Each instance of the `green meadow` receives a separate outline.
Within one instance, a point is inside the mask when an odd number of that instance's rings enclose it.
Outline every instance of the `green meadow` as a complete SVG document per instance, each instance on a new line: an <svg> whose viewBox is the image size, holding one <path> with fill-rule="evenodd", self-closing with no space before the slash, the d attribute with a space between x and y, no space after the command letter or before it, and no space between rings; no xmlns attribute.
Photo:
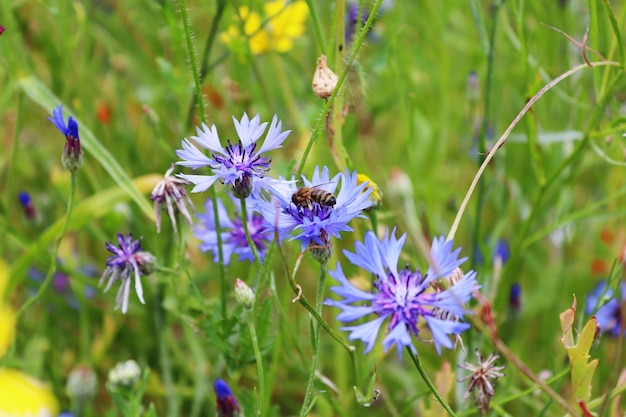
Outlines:
<svg viewBox="0 0 626 417"><path fill-rule="evenodd" d="M623 416L626 411L626 263L626 88L625 3L606 0L503 1L145 0L1 0L0 13L0 416L268 416ZM442 237L461 252L447 256L434 239ZM314 191L310 199L291 198L302 186ZM447 258L468 258L446 270ZM255 132L254 119L268 125Z"/></svg>

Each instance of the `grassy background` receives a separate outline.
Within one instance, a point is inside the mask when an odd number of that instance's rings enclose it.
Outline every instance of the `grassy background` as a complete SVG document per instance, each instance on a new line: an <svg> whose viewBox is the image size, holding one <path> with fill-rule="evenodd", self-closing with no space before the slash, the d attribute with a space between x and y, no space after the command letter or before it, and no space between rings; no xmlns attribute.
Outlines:
<svg viewBox="0 0 626 417"><path fill-rule="evenodd" d="M78 119L86 157L77 177L77 207L59 253L62 272L69 274L76 304L51 290L19 320L16 342L4 362L50 382L63 406L69 406L63 388L68 371L79 362L89 362L104 381L111 365L131 357L152 369L146 400L155 402L160 415L201 415L213 412L212 382L217 376L227 379L251 416L256 370L244 325L235 323L240 313L229 299L233 334L220 342L211 334L219 327L218 270L186 226L179 238L167 223L157 236L147 195L173 161L182 137L193 135L200 120L193 104L193 84L178 2L134 1L4 1L0 6L1 23L7 30L0 38L0 119L2 127L0 233L0 254L12 268L10 302L18 308L36 288L32 268L47 271L53 238L59 232L69 192L69 177L60 163L63 139L46 118L59 103ZM564 1L531 2L395 2L379 14L357 57L366 90L361 104L348 115L340 132L355 169L377 181L386 196L378 214L380 226L411 233L404 254L412 266L425 266L416 247L421 232L413 226L418 218L423 234L446 235L479 164L478 139L485 136L489 149L525 104L547 82L583 61L581 49L547 26L552 26L581 42L589 26L589 45L609 60L620 61L620 50L603 2ZM620 68L597 67L580 71L541 98L496 155L463 218L455 240L468 256L480 249L484 261L476 267L506 343L535 372L546 369L556 374L567 367L560 337L558 314L571 305L575 293L582 311L584 296L609 270L623 249L624 87ZM335 7L328 1L310 1L317 14L327 50L322 50L312 17L307 18L305 32L288 52L252 56L245 47L230 49L217 38L213 43L203 87L207 99L206 116L226 139L236 137L230 117L259 113L264 121L276 114L292 132L283 149L273 153L272 174L288 175L300 158L324 105L309 89L318 54L332 52ZM259 290L259 327L271 395L272 415L295 415L301 407L310 364L309 316L300 306L293 303L277 256L273 278L276 292L269 285ZM374 368L383 397L369 409L355 404L348 355L323 332L321 370L339 389L319 395L314 415L413 415L428 402L425 386L406 358L400 363L393 351L384 355L380 346L364 357L359 346L360 390ZM155 274L146 280L147 304L142 307L133 296L127 316L113 311L113 293L85 296L85 289L96 285L107 255L103 245L119 231L132 233L174 274ZM228 2L222 18L216 21L216 0L187 2L197 56L201 58L215 23L217 34L235 22L235 2ZM613 363L625 363L620 342L605 338L592 356L601 358L593 389L595 397L616 383ZM563 415L544 395L524 395L502 406L511 415ZM418 342L419 353L433 376L447 360L454 369L465 355L449 351L439 357L431 346ZM494 402L532 386L514 367L509 367ZM511 243L512 255L496 284L493 279L492 251L499 237ZM323 131L306 163L304 173L310 175L315 165L333 165ZM355 234L335 243L335 257L350 274L358 274L339 253L361 237L371 224L358 220ZM315 295L316 263L307 258L296 277L311 300ZM516 321L507 316L508 288L515 282L522 286L522 309ZM19 191L29 191L38 213L36 221L26 219L16 199ZM102 384L90 415L111 414L112 406ZM227 279L255 277L254 266L234 263L227 271ZM492 347L484 336L470 330L465 345L489 352ZM464 387L450 397L458 410L476 410L470 401L461 402ZM411 180L409 189L399 189L396 173L404 172ZM624 4L613 4L618 26L623 28ZM192 196L201 211L207 194ZM326 308L325 316L335 327L335 311ZM561 132L566 139L552 142L548 134ZM472 70L478 75L475 88L467 82ZM292 266L298 246L287 247ZM567 382L563 378L556 385L567 393ZM263 2L253 1L249 5L260 12ZM217 186L218 195L225 197L228 191ZM355 88L348 83L342 95Z"/></svg>

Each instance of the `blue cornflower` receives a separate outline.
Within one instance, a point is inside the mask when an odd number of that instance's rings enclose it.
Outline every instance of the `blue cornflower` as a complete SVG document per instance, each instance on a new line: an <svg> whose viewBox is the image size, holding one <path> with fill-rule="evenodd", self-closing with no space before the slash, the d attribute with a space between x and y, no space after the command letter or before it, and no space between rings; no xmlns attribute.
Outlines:
<svg viewBox="0 0 626 417"><path fill-rule="evenodd" d="M292 202L292 196L299 189L294 182L286 183L281 190L276 189L271 202L263 198L255 199L255 207L262 214L270 230L286 235L294 231L298 232L294 238L300 241L304 251L310 244L325 247L330 244L330 236L340 237L340 232L353 230L348 224L354 217L364 217L361 212L372 205L369 196L373 189L366 183L358 184L357 173L347 171L330 178L328 168L324 166L321 175L317 166L310 181L303 175L303 182L306 187L318 187L335 195L336 203L332 206L321 205L313 201L310 207L297 205ZM337 194L338 182L341 182L341 188Z"/></svg>
<svg viewBox="0 0 626 417"><path fill-rule="evenodd" d="M108 291L114 282L120 279L122 282L116 298L116 305L115 310L121 307L123 313L127 313L131 281L134 275L135 281L135 290L141 303L145 304L143 297L143 291L140 277L144 275L148 275L152 270L156 260L152 254L140 250L140 244L139 240L133 240L132 234L124 235L118 232L117 237L119 247L107 242L106 243L106 249L114 254L107 259L107 266L99 282L101 286L104 281L108 281L107 282L104 292Z"/></svg>
<svg viewBox="0 0 626 417"><path fill-rule="evenodd" d="M185 138L182 142L183 149L175 152L182 160L175 164L197 169L203 167L208 167L212 169L213 175L178 175L196 185L191 192L201 192L206 190L218 180L232 187L233 193L237 198L247 198L251 193L256 179L262 178L269 172L271 159L260 155L266 152L280 147L291 131L282 132L282 123L274 116L262 146L257 151L257 142L266 130L267 122L261 124L259 115L255 116L251 121L245 112L240 122L233 117L235 128L239 137L239 141L233 144L229 139L226 148L222 147L215 124L210 129L203 122L202 129L197 128L198 136L191 136L192 140L202 147L210 151L210 156L206 155L195 146L191 140Z"/></svg>
<svg viewBox="0 0 626 417"><path fill-rule="evenodd" d="M239 254L238 260L254 261L254 255L248 243L240 214L231 219L222 201L217 199L224 264L229 265L232 254ZM194 235L203 242L198 246L203 252L211 251L214 255L214 262L219 261L219 252L212 199L207 199L205 206L206 212L195 215L200 221L194 229ZM247 223L250 236L256 247L261 259L265 256L267 245L273 238L273 233L265 229L263 217L258 213L248 208L247 213ZM235 200L235 204L240 203Z"/></svg>
<svg viewBox="0 0 626 417"><path fill-rule="evenodd" d="M470 325L461 321L466 311L464 304L470 300L473 290L477 289L476 273L472 271L466 274L460 273L459 267L467 258L458 259L460 248L453 251L452 241L446 241L443 237L434 239L430 252L431 263L426 274L422 275L418 269L411 271L408 265L399 271L397 265L406 236L395 239L395 228L389 236L387 232L381 241L372 230L365 235L364 243L356 242L355 253L343 251L350 262L374 274L373 285L376 291L371 293L357 289L348 281L339 263L335 271L330 271L330 275L342 285L331 287L331 291L344 298L340 300L326 300L325 304L342 309L337 319L343 322L351 322L371 314L378 316L373 320L363 324L343 327L340 329L350 331L349 340L362 340L366 345L365 354L373 348L382 325L388 318L387 333L383 341L385 353L395 342L400 357L404 347L408 347L415 352L411 335L420 336L418 326L423 320L431 333L437 350L440 354L440 344L450 349L454 346L448 336L457 334L468 329ZM449 285L447 289L439 288L435 289L435 281L446 278L456 274L455 280L447 280Z"/></svg>
<svg viewBox="0 0 626 417"><path fill-rule="evenodd" d="M620 293L617 297L612 288L606 288L607 283L604 281L600 281L591 293L587 295L585 303L585 310L587 315L591 315L598 306L595 316L599 327L602 332L607 332L614 336L619 336L620 330L624 328L620 306L626 302L626 281L621 281L619 285ZM626 328L623 333L626 335ZM604 292L604 297L600 298L603 294Z"/></svg>
<svg viewBox="0 0 626 417"><path fill-rule="evenodd" d="M78 132L78 126L75 120L69 115L67 125L66 124L63 116L62 105L60 105L54 109L53 108L52 117L48 117L48 118L66 138L66 142L63 154L62 155L62 164L71 172L75 171L82 165L82 150Z"/></svg>
<svg viewBox="0 0 626 417"><path fill-rule="evenodd" d="M241 409L237 400L227 383L221 379L217 379L214 384L214 390L217 400L217 417L235 417Z"/></svg>

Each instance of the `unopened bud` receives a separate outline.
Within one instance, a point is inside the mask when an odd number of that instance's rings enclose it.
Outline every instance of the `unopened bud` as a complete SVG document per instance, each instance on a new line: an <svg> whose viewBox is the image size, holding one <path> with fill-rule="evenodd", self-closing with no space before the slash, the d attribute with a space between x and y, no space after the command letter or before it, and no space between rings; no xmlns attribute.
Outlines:
<svg viewBox="0 0 626 417"><path fill-rule="evenodd" d="M97 389L97 377L92 368L86 365L77 365L69 374L66 386L66 391L69 397L80 402L86 402L91 400L95 396Z"/></svg>
<svg viewBox="0 0 626 417"><path fill-rule="evenodd" d="M255 301L255 295L253 291L245 282L238 278L237 277L235 284L235 288L234 292L237 303L247 309L251 309L254 305Z"/></svg>
<svg viewBox="0 0 626 417"><path fill-rule="evenodd" d="M128 361L119 363L109 371L108 380L110 384L115 386L129 388L133 387L139 380L141 376L141 367L133 360L128 360Z"/></svg>
<svg viewBox="0 0 626 417"><path fill-rule="evenodd" d="M321 55L317 61L317 66L313 77L312 88L316 96L320 98L327 99L332 93L338 82L338 77L328 66L326 55Z"/></svg>
<svg viewBox="0 0 626 417"><path fill-rule="evenodd" d="M396 197L412 199L413 195L413 186L410 177L404 172L398 168L394 167L391 171L388 189L390 194Z"/></svg>

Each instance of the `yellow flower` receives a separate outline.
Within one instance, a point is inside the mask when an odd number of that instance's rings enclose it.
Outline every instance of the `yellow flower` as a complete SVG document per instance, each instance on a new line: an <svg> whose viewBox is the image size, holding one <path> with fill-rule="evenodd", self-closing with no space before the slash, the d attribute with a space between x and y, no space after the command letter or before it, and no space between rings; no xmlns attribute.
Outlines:
<svg viewBox="0 0 626 417"><path fill-rule="evenodd" d="M19 371L11 369L0 369L0 408L0 416L15 417L51 417L56 416L59 410L58 403L47 385Z"/></svg>
<svg viewBox="0 0 626 417"><path fill-rule="evenodd" d="M15 335L16 319L14 311L7 305L3 303L4 294L6 286L8 283L9 273L7 265L4 261L0 260L0 358L5 354L12 342Z"/></svg>
<svg viewBox="0 0 626 417"><path fill-rule="evenodd" d="M374 203L369 209L374 209L379 207L382 203L383 195L381 190L379 186L367 176L363 174L357 174L357 185L364 183L368 183L367 188L371 188L372 191L368 199Z"/></svg>
<svg viewBox="0 0 626 417"><path fill-rule="evenodd" d="M47 385L17 370L11 369L0 369L0 417L51 417L56 416L59 410L58 403ZM12 342L15 334L16 320L15 314L11 307L4 303L4 294L9 278L9 269L4 261L0 259L0 358L4 355Z"/></svg>
<svg viewBox="0 0 626 417"><path fill-rule="evenodd" d="M248 40L250 51L256 55L272 50L279 52L285 52L293 48L293 40L303 34L305 29L304 22L308 14L308 8L304 0L288 3L283 0L277 0L264 3L264 18L246 6L239 7L239 16L243 21L243 31ZM240 28L236 25L231 25L228 30L220 35L221 41L234 48L241 40Z"/></svg>

